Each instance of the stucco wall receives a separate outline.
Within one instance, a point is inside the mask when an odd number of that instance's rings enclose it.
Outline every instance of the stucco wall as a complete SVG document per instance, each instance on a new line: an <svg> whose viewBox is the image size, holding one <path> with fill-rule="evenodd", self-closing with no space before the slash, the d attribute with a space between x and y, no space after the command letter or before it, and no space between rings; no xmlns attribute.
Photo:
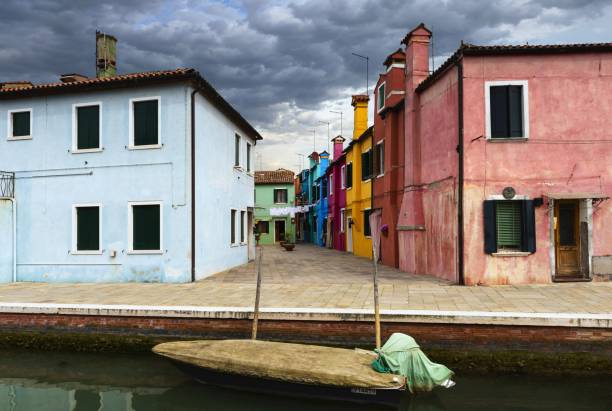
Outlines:
<svg viewBox="0 0 612 411"><path fill-rule="evenodd" d="M536 253L528 256L507 258L492 257L484 253L482 202L490 195L499 195L505 186L513 186L518 194L533 198L552 193L588 192L612 194L612 133L612 54L556 54L555 55L468 57L464 59L465 221L465 274L467 284L487 283L492 284L515 283L550 283L553 270L551 263L550 217L547 205L536 208ZM485 80L528 80L530 140L523 142L494 143L482 138L485 134ZM612 202L606 201L595 206L593 214L593 256L612 254Z"/></svg>
<svg viewBox="0 0 612 411"><path fill-rule="evenodd" d="M13 271L13 250L14 246L13 239L13 204L11 200L7 199L0 199L0 283L7 283L12 281Z"/></svg>
<svg viewBox="0 0 612 411"><path fill-rule="evenodd" d="M453 281L457 280L456 254L456 227L457 221L456 200L457 158L458 124L458 90L456 69L451 69L434 84L423 92L414 100L417 106L411 126L406 132L406 143L414 156L406 159L406 167L413 167L413 171L407 169L407 175L414 175L418 184L414 187L407 187L398 223L408 230L399 232L400 268L405 271L432 275ZM411 206L415 202L420 205L421 211L417 213ZM423 230L415 229L421 225Z"/></svg>
<svg viewBox="0 0 612 411"><path fill-rule="evenodd" d="M187 181L188 153L186 144L187 102L186 86L173 85L71 94L0 101L0 169L16 172L15 194L17 201L17 280L24 281L98 282L105 281L156 281L179 282L189 281L189 222ZM163 202L163 253L152 255L128 255L128 201L154 200ZM162 148L130 151L127 147L129 139L129 98L160 96ZM102 253L98 255L72 255L72 205L77 203L101 203ZM72 154L72 104L101 101L102 152ZM7 141L7 109L33 108L32 140ZM111 257L110 251L117 250L117 257Z"/></svg>
<svg viewBox="0 0 612 411"><path fill-rule="evenodd" d="M230 227L231 209L237 210L237 216L250 207L254 207L254 174L246 171L246 142L252 143L251 154L251 166L254 167L256 147L250 138L202 96L199 93L196 97L196 149L197 156L196 171L196 279L200 279L235 266L248 262L248 243L232 245ZM234 137L237 132L241 137L241 168L234 168L234 152L235 142ZM239 242L239 220L236 224L237 229L236 234ZM255 241L252 237L247 241Z"/></svg>
<svg viewBox="0 0 612 411"><path fill-rule="evenodd" d="M294 184L255 184L256 193L255 224L259 221L269 221L269 233L262 233L260 239L259 243L263 245L275 244L275 220L285 221L285 233L293 243L295 240L295 226L291 222L291 217L272 217L270 214L270 208L275 207L275 208L292 207L295 205L295 189ZM287 189L288 195L288 202L284 204L278 204L274 203L274 190L278 188L283 189ZM277 242L281 239L276 239Z"/></svg>

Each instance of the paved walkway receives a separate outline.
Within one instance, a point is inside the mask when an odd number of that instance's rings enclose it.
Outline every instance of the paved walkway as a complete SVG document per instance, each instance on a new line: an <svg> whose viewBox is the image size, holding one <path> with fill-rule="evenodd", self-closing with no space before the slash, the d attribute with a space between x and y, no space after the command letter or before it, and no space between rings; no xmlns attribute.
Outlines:
<svg viewBox="0 0 612 411"><path fill-rule="evenodd" d="M545 313L579 313L612 314L612 283L573 283L541 285L460 287L430 277L410 275L382 265L380 272L381 309L389 310L477 311L494 312ZM287 252L277 246L264 246L262 292L262 307L344 309L370 309L373 301L371 278L372 266L371 261L344 253L308 245L298 245L293 253ZM0 285L0 303L96 304L109 305L230 307L251 307L254 299L255 266L251 263L194 283L186 284L149 284L133 283L111 284L66 284L20 283Z"/></svg>

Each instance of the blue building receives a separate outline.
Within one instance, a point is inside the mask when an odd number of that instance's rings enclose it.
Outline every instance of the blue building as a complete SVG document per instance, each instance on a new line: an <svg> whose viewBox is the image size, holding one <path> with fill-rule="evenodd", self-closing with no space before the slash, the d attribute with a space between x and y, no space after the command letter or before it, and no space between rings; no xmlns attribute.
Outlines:
<svg viewBox="0 0 612 411"><path fill-rule="evenodd" d="M327 187L327 180L325 177L325 173L329 164L329 153L324 151L320 153L314 152L309 156L310 162L309 176L310 192L310 208L307 220L310 226L310 242L321 246L325 246L327 242L327 222L328 210Z"/></svg>
<svg viewBox="0 0 612 411"><path fill-rule="evenodd" d="M8 172L0 174L0 282L24 281L71 282L190 282L245 263L254 256L253 221L254 193L253 162L255 144L262 136L193 68L123 75L107 75L91 78L74 74L61 77L61 82L35 85L22 82L0 83L0 168Z"/></svg>

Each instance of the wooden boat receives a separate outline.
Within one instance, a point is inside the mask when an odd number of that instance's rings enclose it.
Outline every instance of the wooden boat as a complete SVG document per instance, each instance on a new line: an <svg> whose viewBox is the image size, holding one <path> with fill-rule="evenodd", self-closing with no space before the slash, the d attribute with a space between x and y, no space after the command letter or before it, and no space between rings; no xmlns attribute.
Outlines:
<svg viewBox="0 0 612 411"><path fill-rule="evenodd" d="M163 343L154 347L153 352L168 358L179 368L199 381L208 384L249 391L289 396L351 401L397 406L407 394L404 376L379 373L372 369L371 363L375 357L368 351L253 340L201 340Z"/></svg>

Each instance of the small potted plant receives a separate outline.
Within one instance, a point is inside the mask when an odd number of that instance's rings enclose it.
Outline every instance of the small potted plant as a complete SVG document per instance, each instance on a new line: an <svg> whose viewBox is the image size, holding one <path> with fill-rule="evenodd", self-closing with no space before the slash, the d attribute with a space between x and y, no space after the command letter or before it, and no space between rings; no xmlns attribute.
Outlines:
<svg viewBox="0 0 612 411"><path fill-rule="evenodd" d="M285 237L286 241L284 241L282 245L285 249L287 251L293 251L295 244L292 240L292 231L290 227L285 233Z"/></svg>

